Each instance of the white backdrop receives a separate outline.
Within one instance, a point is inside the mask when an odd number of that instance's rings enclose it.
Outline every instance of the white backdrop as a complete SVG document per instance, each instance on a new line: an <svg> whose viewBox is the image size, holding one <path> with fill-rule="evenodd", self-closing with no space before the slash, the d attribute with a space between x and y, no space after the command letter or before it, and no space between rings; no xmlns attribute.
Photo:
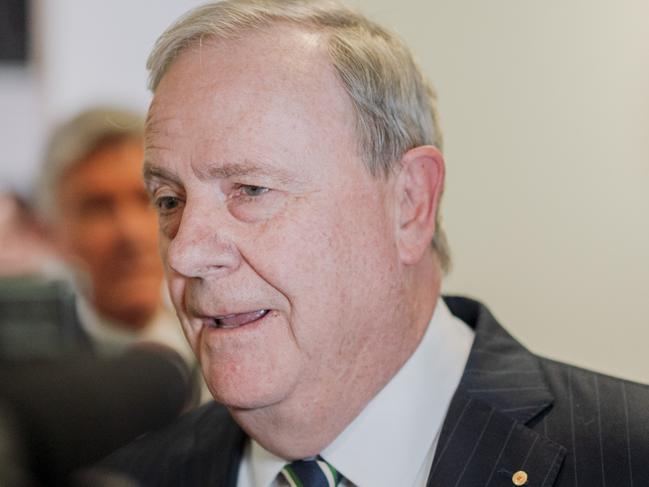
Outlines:
<svg viewBox="0 0 649 487"><path fill-rule="evenodd" d="M572 0L477 0L389 1L362 1L368 12L392 25L411 44L439 92L445 133L448 176L444 209L456 267L446 283L445 291L478 296L512 332L535 351L573 363L643 381L649 382L649 262L649 21L649 3L645 0L606 1Z"/></svg>
<svg viewBox="0 0 649 487"><path fill-rule="evenodd" d="M362 10L398 31L410 45L438 89L445 132L448 179L444 208L455 264L445 286L446 291L476 296L485 302L509 330L535 351L570 362L649 383L649 298L649 190L649 2L643 0L612 1L563 0L356 0ZM1 160L3 173L16 180L29 179L29 161L18 176L16 164L8 168L12 147L38 146L39 128L92 102L115 102L143 109L148 105L144 61L157 35L178 14L199 2L187 0L45 0L37 3L39 60L36 71L38 104L22 82L25 109L15 108L12 116L0 114L7 151ZM11 140L6 136L7 124L14 124ZM21 141L17 139L16 130L26 131Z"/></svg>

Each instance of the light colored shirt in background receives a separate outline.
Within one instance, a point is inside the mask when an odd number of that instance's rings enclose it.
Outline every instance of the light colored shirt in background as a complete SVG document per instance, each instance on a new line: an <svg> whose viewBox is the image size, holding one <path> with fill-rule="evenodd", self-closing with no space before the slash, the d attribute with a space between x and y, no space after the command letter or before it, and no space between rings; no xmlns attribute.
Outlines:
<svg viewBox="0 0 649 487"><path fill-rule="evenodd" d="M81 325L88 335L94 348L100 356L108 356L120 353L130 346L144 342L153 342L168 346L176 351L189 363L195 363L195 358L185 338L178 320L172 311L163 307L160 308L150 323L141 329L131 330L114 323L107 319L99 316L88 302L78 294L77 301L77 309Z"/></svg>

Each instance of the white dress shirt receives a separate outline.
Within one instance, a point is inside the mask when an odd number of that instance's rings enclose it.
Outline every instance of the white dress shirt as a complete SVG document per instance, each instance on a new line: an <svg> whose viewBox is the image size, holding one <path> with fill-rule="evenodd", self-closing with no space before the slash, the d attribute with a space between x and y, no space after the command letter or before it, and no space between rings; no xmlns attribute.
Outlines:
<svg viewBox="0 0 649 487"><path fill-rule="evenodd" d="M350 487L424 487L431 467L439 435L448 407L462 375L475 333L463 322L451 314L443 300L439 299L432 318L421 342L411 357L385 387L368 404L358 417L320 454L346 478L340 485ZM240 466L237 487L281 487L289 484L276 477L287 462L267 451L253 439L246 445Z"/></svg>

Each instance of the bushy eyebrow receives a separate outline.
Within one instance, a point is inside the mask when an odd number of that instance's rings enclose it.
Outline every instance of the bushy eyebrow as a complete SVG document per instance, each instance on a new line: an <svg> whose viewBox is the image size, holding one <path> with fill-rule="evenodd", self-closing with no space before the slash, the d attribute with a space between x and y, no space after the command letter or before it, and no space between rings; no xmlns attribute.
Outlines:
<svg viewBox="0 0 649 487"><path fill-rule="evenodd" d="M210 165L204 168L193 169L195 174L199 180L226 179L249 176L256 176L269 177L277 180L283 183L290 183L296 181L294 176L287 171L266 164L262 165L247 161L243 161L239 163L229 163L214 165Z"/></svg>
<svg viewBox="0 0 649 487"><path fill-rule="evenodd" d="M176 187L182 187L181 181L174 173L145 160L143 167L143 178L145 187L150 198L152 199L155 191L155 182L164 182L172 185Z"/></svg>
<svg viewBox="0 0 649 487"><path fill-rule="evenodd" d="M288 172L279 168L266 165L261 165L247 161L239 163L230 163L215 165L210 165L204 168L194 168L193 170L197 178L202 181L207 181L217 179L228 179L240 177L253 176L269 177L285 184L288 184L297 182L296 178ZM181 186L182 184L180 180L176 174L155 164L150 161L145 160L143 167L143 177L147 187L151 181L156 180L166 181Z"/></svg>
<svg viewBox="0 0 649 487"><path fill-rule="evenodd" d="M143 177L145 184L149 183L153 180L163 180L171 182L175 184L180 185L181 183L179 178L173 173L150 162L145 160L143 167Z"/></svg>

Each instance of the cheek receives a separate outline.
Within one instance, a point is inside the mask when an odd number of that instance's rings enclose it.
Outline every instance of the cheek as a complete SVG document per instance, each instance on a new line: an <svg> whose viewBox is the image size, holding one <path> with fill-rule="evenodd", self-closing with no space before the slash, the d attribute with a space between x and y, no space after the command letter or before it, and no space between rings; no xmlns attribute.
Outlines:
<svg viewBox="0 0 649 487"><path fill-rule="evenodd" d="M110 245L107 237L95 234L79 240L71 244L71 252L75 255L79 257L89 265L94 268L100 269L105 266L110 268Z"/></svg>
<svg viewBox="0 0 649 487"><path fill-rule="evenodd" d="M140 236L141 240L156 246L158 245L158 220L157 215L151 208L147 208L141 212L141 219L140 217L141 227Z"/></svg>
<svg viewBox="0 0 649 487"><path fill-rule="evenodd" d="M87 260L101 260L109 256L111 247L113 243L114 236L110 226L93 222L78 222L74 221L65 223L62 234L65 246L67 250L80 256Z"/></svg>
<svg viewBox="0 0 649 487"><path fill-rule="evenodd" d="M172 303L177 313L181 315L185 315L184 304L184 298L185 280L181 278L171 271L165 265L164 270L166 283Z"/></svg>
<svg viewBox="0 0 649 487"><path fill-rule="evenodd" d="M317 213L304 211L299 214L272 221L258 232L253 238L247 240L245 247L240 249L245 258L262 277L289 297L293 297L292 289L299 295L304 295L323 277L321 272L332 268L331 264L335 262L343 247L340 241L341 232L335 231L337 216L331 212L321 211Z"/></svg>
<svg viewBox="0 0 649 487"><path fill-rule="evenodd" d="M177 276L170 274L165 267L165 272L166 282L171 300L174 308L177 314L184 334L193 350L197 352L199 330L196 329L191 326L188 319L184 304L185 280Z"/></svg>
<svg viewBox="0 0 649 487"><path fill-rule="evenodd" d="M323 335L336 322L345 321L345 316L353 310L354 305L358 306L364 289L372 286L370 270L379 272L378 266L386 265L387 258L372 259L373 252L368 252L367 241L379 240L379 234L385 235L379 223L355 211L344 211L354 206L342 205L322 206L317 209L310 209L273 223L253 238L245 248L240 248L247 261L259 276L284 295L290 304L294 331L298 338L304 334Z"/></svg>
<svg viewBox="0 0 649 487"><path fill-rule="evenodd" d="M158 228L157 237L157 245L158 253L165 269L166 273L168 268L167 261L167 255L169 244L169 239L162 234L162 233Z"/></svg>
<svg viewBox="0 0 649 487"><path fill-rule="evenodd" d="M351 279L364 280L364 272L371 272L377 266L388 264L394 258L391 223L380 194L372 191L350 190L339 194L332 194L326 199L315 200L306 205L295 204L279 218L274 219L262 226L240 245L240 251L260 275L281 289L286 288L288 295L291 289L295 290L296 296L305 295L307 290L333 288Z"/></svg>
<svg viewBox="0 0 649 487"><path fill-rule="evenodd" d="M167 255L169 243L168 239L162 235L160 235L157 240L157 244L158 250L163 266L165 281L169 292L169 296L177 313L181 316L181 322L184 315L184 298L185 280L173 272L169 267L167 263ZM183 322L183 328L186 326ZM184 331L187 334L189 330Z"/></svg>

